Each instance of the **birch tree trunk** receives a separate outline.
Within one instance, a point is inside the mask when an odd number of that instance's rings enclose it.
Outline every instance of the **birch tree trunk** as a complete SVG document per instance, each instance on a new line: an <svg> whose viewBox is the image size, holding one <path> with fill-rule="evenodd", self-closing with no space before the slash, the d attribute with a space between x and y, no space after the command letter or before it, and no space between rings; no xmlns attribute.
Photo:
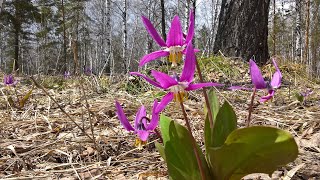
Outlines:
<svg viewBox="0 0 320 180"><path fill-rule="evenodd" d="M64 4L64 0L61 0L62 15L63 31L63 44L64 60L64 71L68 71L67 53L67 44L66 40L67 42L66 32L65 19Z"/></svg>
<svg viewBox="0 0 320 180"><path fill-rule="evenodd" d="M106 12L106 29L105 27L106 33L105 31L106 37L106 52L105 52L107 59L105 60L109 62L107 62L106 71L108 73L112 72L111 71L110 69L111 65L111 57L110 59L111 51L111 0L105 0Z"/></svg>
<svg viewBox="0 0 320 180"><path fill-rule="evenodd" d="M310 64L308 56L309 58L309 33L310 17L310 0L306 0L306 5L305 18L306 16L305 25L305 45L304 50L305 48L303 61L306 63L307 67L307 72L310 72L310 68L309 66Z"/></svg>
<svg viewBox="0 0 320 180"><path fill-rule="evenodd" d="M302 62L302 35L301 28L302 16L301 12L302 8L301 0L295 0L296 14L296 21L295 38L296 36L295 45L295 58L297 62Z"/></svg>
<svg viewBox="0 0 320 180"><path fill-rule="evenodd" d="M122 29L123 35L122 40L123 38L122 47L122 54L124 70L125 72L129 72L129 65L127 61L127 56L126 58L127 50L127 0L123 0L123 4L122 19Z"/></svg>

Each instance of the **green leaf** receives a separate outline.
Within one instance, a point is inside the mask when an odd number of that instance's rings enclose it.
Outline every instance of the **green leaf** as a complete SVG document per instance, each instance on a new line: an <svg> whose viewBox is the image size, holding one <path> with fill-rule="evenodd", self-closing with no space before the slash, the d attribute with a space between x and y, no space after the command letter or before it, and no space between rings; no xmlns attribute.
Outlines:
<svg viewBox="0 0 320 180"><path fill-rule="evenodd" d="M205 111L204 109L206 115L205 124L204 137L205 135L205 146L207 152L207 148L212 147L214 141L213 137L213 129L210 128L209 115L206 108L205 107ZM210 90L208 94L210 106L213 117L213 121L215 122L215 119L219 111L220 105L219 107L219 102L215 92L216 91Z"/></svg>
<svg viewBox="0 0 320 180"><path fill-rule="evenodd" d="M188 130L183 126L173 121L169 118L165 116L161 115L160 120L160 124L162 136L164 143L164 152L166 161L168 168L169 174L172 179L182 180L186 179L187 180L192 179L196 180L202 178L200 173L192 144L193 140L189 134ZM200 158L202 162L202 166L206 174L207 179L210 179L210 173L204 156L200 148L197 145L197 149L200 155Z"/></svg>
<svg viewBox="0 0 320 180"><path fill-rule="evenodd" d="M295 96L300 103L302 103L304 100L304 96L302 96L298 91L297 93L296 91Z"/></svg>
<svg viewBox="0 0 320 180"><path fill-rule="evenodd" d="M34 88L34 87L20 100L19 105L20 108L23 108L25 104L31 95Z"/></svg>
<svg viewBox="0 0 320 180"><path fill-rule="evenodd" d="M155 142L155 145L160 154L162 158L166 161L165 153L164 148L164 146L157 142Z"/></svg>
<svg viewBox="0 0 320 180"><path fill-rule="evenodd" d="M211 162L214 162L214 166L212 170L215 178L223 180L232 179L239 179L247 174L256 173L265 173L270 174L280 167L285 165L290 162L295 160L298 154L298 147L293 137L289 132L279 129L271 127L256 126L247 128L238 129L232 132L227 138L223 146L219 148L209 148L208 156L209 156Z"/></svg>
<svg viewBox="0 0 320 180"><path fill-rule="evenodd" d="M209 102L213 117L214 117L213 119L215 118L218 112L220 107L219 105L219 101L217 96L214 90L210 90L208 93ZM207 114L207 108L205 105L204 114Z"/></svg>

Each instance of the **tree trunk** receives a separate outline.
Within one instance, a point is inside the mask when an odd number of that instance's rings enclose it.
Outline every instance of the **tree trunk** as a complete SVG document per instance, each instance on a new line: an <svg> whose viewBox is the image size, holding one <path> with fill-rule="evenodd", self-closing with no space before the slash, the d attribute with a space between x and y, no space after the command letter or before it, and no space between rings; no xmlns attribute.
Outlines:
<svg viewBox="0 0 320 180"><path fill-rule="evenodd" d="M301 13L302 7L301 0L295 0L296 17L295 24L296 22L295 33L295 58L297 62L302 62L302 52L301 54L302 48L302 38L301 27L302 17Z"/></svg>
<svg viewBox="0 0 320 180"><path fill-rule="evenodd" d="M164 0L161 0L161 20L162 34L164 41L166 41L166 31L165 16L165 7Z"/></svg>
<svg viewBox="0 0 320 180"><path fill-rule="evenodd" d="M13 70L17 72L18 72L19 68L19 48L20 50L19 45L19 30L17 29L15 29L15 31L14 35L15 33L14 37L15 35L14 40L14 57Z"/></svg>
<svg viewBox="0 0 320 180"><path fill-rule="evenodd" d="M303 59L304 61L307 65L307 72L309 72L309 66L308 68L309 62L309 58L308 60L309 54L309 33L310 17L310 0L306 0L306 10L305 15L306 19L305 30L305 44L304 59Z"/></svg>
<svg viewBox="0 0 320 180"><path fill-rule="evenodd" d="M106 61L107 61L106 72L109 73L111 72L110 67L111 69L111 55L110 57L111 51L111 19L111 0L106 0L105 4L106 6L106 38L106 53L105 51L106 57L107 58Z"/></svg>
<svg viewBox="0 0 320 180"><path fill-rule="evenodd" d="M67 53L66 34L65 19L64 4L64 0L61 0L62 15L63 31L63 44L64 60L64 71L68 71Z"/></svg>
<svg viewBox="0 0 320 180"><path fill-rule="evenodd" d="M266 62L269 57L267 40L268 36L268 16L270 0L261 0L257 1L243 0L222 0L221 9L219 18L219 22L217 34L214 46L214 53L218 53L220 49L225 55L230 56L241 57L247 61L251 58L254 58L258 63L262 64Z"/></svg>
<svg viewBox="0 0 320 180"><path fill-rule="evenodd" d="M129 71L129 65L127 63L127 56L126 58L127 50L127 0L123 0L123 4L122 19L122 28L123 34L122 51L123 64L124 66L124 71L127 72Z"/></svg>

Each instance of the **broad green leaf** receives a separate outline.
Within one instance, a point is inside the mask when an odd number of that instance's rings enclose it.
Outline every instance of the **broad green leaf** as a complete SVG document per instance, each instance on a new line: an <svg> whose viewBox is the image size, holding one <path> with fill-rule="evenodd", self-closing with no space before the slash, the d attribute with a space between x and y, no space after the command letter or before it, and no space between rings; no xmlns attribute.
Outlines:
<svg viewBox="0 0 320 180"><path fill-rule="evenodd" d="M220 107L218 98L214 90L210 90L208 93L208 97L211 110L214 117L213 119L215 118L218 112ZM204 114L207 114L207 110L208 111L206 106L205 105Z"/></svg>
<svg viewBox="0 0 320 180"><path fill-rule="evenodd" d="M192 144L192 139L189 134L189 133L185 127L173 121L169 118L165 116L161 115L160 119L160 123L161 131L164 143L164 152L167 165L170 177L175 180L184 180L195 179L193 180L201 179L201 175L200 173ZM200 155L200 160L201 158L203 168L206 174L207 179L209 179L210 175L208 167L204 156L200 148L197 145L197 149Z"/></svg>
<svg viewBox="0 0 320 180"><path fill-rule="evenodd" d="M292 161L294 161L298 154L298 147L293 137L289 132L279 129L271 127L256 126L253 127L238 129L232 132L227 138L223 146L219 148L209 148L208 156L209 156L211 162L214 162L214 166L212 170L215 178L223 180L233 179L231 180L240 179L247 174L256 173L265 173L270 174L277 169Z"/></svg>
<svg viewBox="0 0 320 180"><path fill-rule="evenodd" d="M208 147L212 147L213 137L213 129L210 128L209 115L206 108L205 107L205 111L204 109L206 115L205 124L205 142L206 152ZM209 101L211 110L213 117L214 122L215 120L215 119L219 111L220 105L219 107L219 102L215 92L212 90L210 90L208 94Z"/></svg>
<svg viewBox="0 0 320 180"><path fill-rule="evenodd" d="M229 134L237 128L237 120L236 115L232 108L226 100L220 109L215 119L214 127L210 128L209 120L210 119L206 118L205 123L205 142L206 152L209 152L209 149L219 147L223 145ZM208 154L206 154L208 161L208 163L209 167L213 167L215 163L216 162L212 162L210 158L208 158Z"/></svg>
<svg viewBox="0 0 320 180"><path fill-rule="evenodd" d="M29 98L31 95L34 88L33 88L20 100L19 105L20 108L23 108L26 102Z"/></svg>

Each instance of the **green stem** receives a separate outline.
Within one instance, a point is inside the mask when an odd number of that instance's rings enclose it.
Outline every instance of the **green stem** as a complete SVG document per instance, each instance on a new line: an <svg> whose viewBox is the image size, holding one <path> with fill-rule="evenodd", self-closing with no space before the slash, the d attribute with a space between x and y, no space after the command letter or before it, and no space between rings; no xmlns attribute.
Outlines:
<svg viewBox="0 0 320 180"><path fill-rule="evenodd" d="M197 161L201 176L201 179L204 180L205 180L205 175L202 165L202 161L201 163L199 152L198 152L195 139L192 134L192 130L186 113L183 102L182 99L183 101L183 96L179 93L178 92L179 97L180 101L179 99L180 104L183 114L189 134L191 138L193 148L195 156L196 156Z"/></svg>
<svg viewBox="0 0 320 180"><path fill-rule="evenodd" d="M253 109L253 105L254 99L256 92L256 88L254 88L251 98L251 100L249 108L249 112L247 121L247 125L245 126L249 127L250 126L251 116Z"/></svg>

